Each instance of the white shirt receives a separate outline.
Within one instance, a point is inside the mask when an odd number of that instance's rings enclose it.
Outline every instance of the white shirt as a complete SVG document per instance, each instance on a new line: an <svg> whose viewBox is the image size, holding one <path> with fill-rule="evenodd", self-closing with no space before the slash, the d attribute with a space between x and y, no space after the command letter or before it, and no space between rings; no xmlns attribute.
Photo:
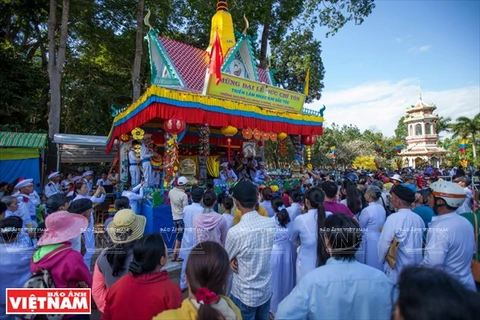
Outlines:
<svg viewBox="0 0 480 320"><path fill-rule="evenodd" d="M298 203L292 203L290 207L287 208L287 211L289 214L291 222L293 222L296 218L297 216L301 215L303 211L302 206Z"/></svg>
<svg viewBox="0 0 480 320"><path fill-rule="evenodd" d="M134 150L130 150L128 154L129 165L133 165L132 164L136 165L138 162L136 155L136 152Z"/></svg>
<svg viewBox="0 0 480 320"><path fill-rule="evenodd" d="M138 205L138 201L142 200L144 196L144 188L139 185L138 186L131 190L126 190L122 192L122 196L128 197L130 205L133 211L137 214L139 214ZM136 191L138 191L139 189L139 193L137 195Z"/></svg>
<svg viewBox="0 0 480 320"><path fill-rule="evenodd" d="M382 230L378 244L378 255L379 263L384 264L384 271L389 278L395 283L399 274L400 274L404 267L411 265L417 265L423 260L422 251L423 233L425 225L421 217L409 209L399 209L398 212L392 214L388 217ZM385 259L391 243L395 236L400 243L397 252L397 256L395 269L391 269Z"/></svg>
<svg viewBox="0 0 480 320"><path fill-rule="evenodd" d="M48 198L53 195L55 194L62 193L60 190L60 184L50 181L44 188L44 195Z"/></svg>
<svg viewBox="0 0 480 320"><path fill-rule="evenodd" d="M153 155L150 151L148 147L146 145L142 143L140 152L140 156L141 160L150 159Z"/></svg>
<svg viewBox="0 0 480 320"><path fill-rule="evenodd" d="M168 195L170 200L173 219L174 220L179 220L183 219L183 212L184 208L188 205L188 197L185 192L185 190L174 187L172 190L170 190Z"/></svg>
<svg viewBox="0 0 480 320"><path fill-rule="evenodd" d="M236 258L238 262L238 273L234 273L232 285L231 294L240 300L246 305L254 308L262 305L270 299L272 294L271 271L270 259L274 241L274 236L276 229L275 219L260 216L256 210L243 214L239 223L228 230L225 248L231 260Z"/></svg>
<svg viewBox="0 0 480 320"><path fill-rule="evenodd" d="M454 212L433 217L427 235L427 243L424 252L425 256L421 264L425 266L438 268L456 278L471 290L476 291L475 283L471 271L471 264L472 256L475 252L475 238L473 226L468 220Z"/></svg>
<svg viewBox="0 0 480 320"><path fill-rule="evenodd" d="M228 169L226 175L224 171L223 170L220 174L220 179L226 182L228 179L232 179L236 182L238 179L238 178L234 171L230 169Z"/></svg>
<svg viewBox="0 0 480 320"><path fill-rule="evenodd" d="M92 187L92 182L88 180L84 179L83 180L86 185L89 192L92 190L93 186Z"/></svg>
<svg viewBox="0 0 480 320"><path fill-rule="evenodd" d="M77 194L75 198L72 201L72 202L80 199L87 199L92 201L92 203L103 203L105 199L105 194L103 194L99 197L85 195L85 196L78 194Z"/></svg>
<svg viewBox="0 0 480 320"><path fill-rule="evenodd" d="M101 177L99 180L98 178L96 185L98 186L103 185L101 186L106 186L111 185L109 180L108 179L104 180Z"/></svg>
<svg viewBox="0 0 480 320"><path fill-rule="evenodd" d="M232 226L233 228L234 218L233 214L229 213L223 213L222 215L225 220L227 224L227 232Z"/></svg>
<svg viewBox="0 0 480 320"><path fill-rule="evenodd" d="M307 213L297 216L289 230L291 243L296 247L298 246L298 238L300 241L300 245L297 258L297 265L301 273L297 275L297 282L308 273L317 267L317 241L318 237L317 220L317 209L310 209ZM330 216L331 212L326 212L326 216Z"/></svg>
<svg viewBox="0 0 480 320"><path fill-rule="evenodd" d="M366 208L362 210L359 216L359 224L363 231L362 250L357 251L357 257L364 255L364 263L379 270L383 270L383 266L378 262L378 241L380 237L380 230L384 225L386 218L386 212L383 206L377 203L379 202L370 202Z"/></svg>

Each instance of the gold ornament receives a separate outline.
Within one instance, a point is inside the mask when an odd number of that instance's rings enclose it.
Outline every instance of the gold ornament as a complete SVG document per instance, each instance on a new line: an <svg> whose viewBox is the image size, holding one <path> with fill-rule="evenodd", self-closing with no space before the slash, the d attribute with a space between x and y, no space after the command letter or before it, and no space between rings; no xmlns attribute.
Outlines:
<svg viewBox="0 0 480 320"><path fill-rule="evenodd" d="M133 139L138 140L142 140L144 136L145 133L144 130L138 127L131 131L131 133L133 137Z"/></svg>
<svg viewBox="0 0 480 320"><path fill-rule="evenodd" d="M233 135L237 134L238 130L236 127L230 126L226 126L228 127L222 127L221 130L220 130L222 134L228 137L235 136Z"/></svg>
<svg viewBox="0 0 480 320"><path fill-rule="evenodd" d="M286 139L288 136L286 133L282 132L278 134L277 135L278 140L282 141Z"/></svg>

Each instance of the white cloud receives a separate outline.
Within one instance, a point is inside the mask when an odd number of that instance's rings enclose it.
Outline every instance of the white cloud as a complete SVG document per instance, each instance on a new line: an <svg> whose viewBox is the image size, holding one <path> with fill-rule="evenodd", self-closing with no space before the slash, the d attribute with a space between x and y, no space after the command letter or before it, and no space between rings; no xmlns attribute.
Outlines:
<svg viewBox="0 0 480 320"><path fill-rule="evenodd" d="M325 114L325 126L329 126L333 123L340 124L355 125L364 130L375 127L385 135L392 136L400 118L406 114L406 109L417 102L419 95L416 79L406 79L396 82L384 81L364 84L348 89L337 91L325 91L321 100L306 106L318 111L324 104L327 108ZM422 91L423 101L436 104L437 108L435 112L444 117L450 117L454 120L461 116L471 117L480 112L480 85L475 85L462 88L442 91Z"/></svg>
<svg viewBox="0 0 480 320"><path fill-rule="evenodd" d="M398 37L394 40L398 43L402 43L411 38L412 36L413 35L408 35L403 37Z"/></svg>
<svg viewBox="0 0 480 320"><path fill-rule="evenodd" d="M429 51L431 49L431 45L426 45L418 47L415 46L408 49L408 53L413 54L423 53Z"/></svg>

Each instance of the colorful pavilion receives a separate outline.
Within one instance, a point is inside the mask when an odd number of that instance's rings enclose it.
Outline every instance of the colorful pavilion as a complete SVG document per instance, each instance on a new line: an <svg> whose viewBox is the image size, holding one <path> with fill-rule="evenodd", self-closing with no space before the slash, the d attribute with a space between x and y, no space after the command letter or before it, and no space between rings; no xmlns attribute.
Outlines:
<svg viewBox="0 0 480 320"><path fill-rule="evenodd" d="M107 139L107 151L111 149L117 138L126 146L121 149L121 159L126 159L127 146L135 132L134 140L142 137L137 135L142 132L152 133L155 144L164 146L165 154L163 167L165 171L176 171L176 152L185 155L210 155L210 145L215 146L239 148L247 141L281 140L289 136L300 141L305 137L322 135L323 111L319 112L307 109L304 105L306 96L302 93L285 90L277 86L273 77L274 71L258 67L252 49L252 40L247 34L234 31L232 19L226 1L217 1L217 10L212 19L212 28L209 46L206 50L160 36L158 31L150 27L147 37L151 70L151 85L139 99L127 108L115 112L112 127ZM221 75L211 73L212 51L218 50L220 45L222 54ZM179 150L169 150L178 143ZM126 165L120 172L128 172ZM146 23L149 27L148 17L147 13ZM185 146L189 151L181 150Z"/></svg>

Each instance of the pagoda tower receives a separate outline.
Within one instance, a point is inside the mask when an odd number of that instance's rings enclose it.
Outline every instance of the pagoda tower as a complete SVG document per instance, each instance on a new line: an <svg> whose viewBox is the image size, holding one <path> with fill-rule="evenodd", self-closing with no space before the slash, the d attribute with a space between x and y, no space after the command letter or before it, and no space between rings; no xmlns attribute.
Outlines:
<svg viewBox="0 0 480 320"><path fill-rule="evenodd" d="M435 129L435 124L439 116L432 114L437 107L433 104L428 104L423 101L421 95L414 106L407 109L407 115L404 121L408 129L408 135L406 139L407 147L401 154L404 159L405 165L413 168L417 168L424 165L429 164L435 168L440 166L444 161L444 157L448 152L444 149L438 146L439 137Z"/></svg>

